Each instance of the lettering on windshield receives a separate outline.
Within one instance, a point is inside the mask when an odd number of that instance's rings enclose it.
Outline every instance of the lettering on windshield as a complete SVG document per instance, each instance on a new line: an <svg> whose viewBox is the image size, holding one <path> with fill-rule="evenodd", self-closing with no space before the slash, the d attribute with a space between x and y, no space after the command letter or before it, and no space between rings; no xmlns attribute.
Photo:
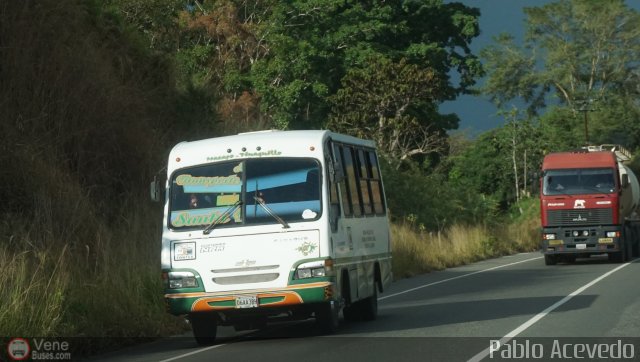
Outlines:
<svg viewBox="0 0 640 362"><path fill-rule="evenodd" d="M257 157L274 156L278 156L283 155L281 151L274 149L271 150L254 152L241 152L235 155L231 154L227 154L215 156L210 156L206 158L208 162L214 161L227 160L232 159L236 157Z"/></svg>
<svg viewBox="0 0 640 362"><path fill-rule="evenodd" d="M176 184L180 186L202 186L209 187L223 185L241 185L241 180L237 175L205 177L206 176L199 177L193 176L189 174L184 174L180 175L176 178Z"/></svg>
<svg viewBox="0 0 640 362"><path fill-rule="evenodd" d="M207 214L194 214L188 211L178 212L174 219L173 217L170 223L175 227L195 226L204 225L208 225L212 223L220 217L223 213L217 210ZM241 216L240 209L237 209L232 215L228 215L225 219L218 221L219 224L229 223L232 219L237 222L241 221Z"/></svg>

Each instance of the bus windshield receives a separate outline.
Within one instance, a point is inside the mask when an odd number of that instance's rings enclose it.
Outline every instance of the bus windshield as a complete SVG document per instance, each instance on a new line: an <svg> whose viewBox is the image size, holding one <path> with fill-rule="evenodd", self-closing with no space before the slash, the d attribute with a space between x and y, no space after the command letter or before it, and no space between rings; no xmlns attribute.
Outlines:
<svg viewBox="0 0 640 362"><path fill-rule="evenodd" d="M612 193L616 191L616 187L613 169L567 169L563 170L549 170L545 172L543 188L544 195L562 195L585 194L593 194Z"/></svg>
<svg viewBox="0 0 640 362"><path fill-rule="evenodd" d="M287 222L298 222L316 220L321 216L320 187L320 165L317 160L309 158L260 158L216 163L179 169L171 177L170 182L169 215L168 226L174 229L192 228L223 227L278 223L288 226Z"/></svg>

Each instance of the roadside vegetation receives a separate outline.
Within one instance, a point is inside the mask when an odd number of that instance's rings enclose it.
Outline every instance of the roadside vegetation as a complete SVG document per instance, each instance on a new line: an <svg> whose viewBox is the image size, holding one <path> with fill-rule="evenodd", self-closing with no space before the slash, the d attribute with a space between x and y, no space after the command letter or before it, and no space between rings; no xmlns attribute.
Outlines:
<svg viewBox="0 0 640 362"><path fill-rule="evenodd" d="M401 278L484 259L538 248L537 170L545 152L573 148L584 144L583 118L587 111L592 143L620 143L637 154L640 144L639 70L640 45L638 13L618 1L602 2L566 0L527 11L528 46L519 47L508 37L498 38L482 59L468 48L479 32L477 9L439 1L379 2L366 6L353 2L327 0L322 7L308 1L154 0L27 0L6 2L0 9L0 261L0 337L37 336L90 337L75 349L87 354L142 338L154 338L183 331L185 322L164 312L159 268L162 207L148 200L148 183L156 176L162 177L168 151L176 142L264 129L325 129L375 139L383 156L383 175L393 229L395 277ZM505 125L471 138L456 132L459 120L455 114L440 114L439 105L460 95L483 92L502 107L518 99L525 108L504 108ZM490 79L483 89L473 88L485 74ZM567 36L556 37L548 29L566 29ZM545 107L544 101L559 95L553 107ZM606 49L597 48L591 41L611 45ZM555 27L556 20L573 26ZM454 71L460 82L448 79Z"/></svg>
<svg viewBox="0 0 640 362"><path fill-rule="evenodd" d="M396 279L409 277L419 274L461 265L481 260L522 252L527 252L538 250L539 244L539 211L538 200L528 199L520 203L516 212L505 216L489 224L477 224L473 225L455 224L447 227L440 231L428 231L422 224L416 225L415 218L410 216L406 220L393 223L392 227L393 247L393 272Z"/></svg>

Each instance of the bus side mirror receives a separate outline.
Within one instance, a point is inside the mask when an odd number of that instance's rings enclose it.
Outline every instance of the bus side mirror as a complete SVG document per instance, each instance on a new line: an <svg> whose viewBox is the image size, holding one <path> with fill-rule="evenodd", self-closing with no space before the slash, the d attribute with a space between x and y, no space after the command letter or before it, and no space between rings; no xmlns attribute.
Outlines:
<svg viewBox="0 0 640 362"><path fill-rule="evenodd" d="M159 180L155 176L154 179L150 184L150 196L152 201L156 202L160 202L161 198L160 194L161 188Z"/></svg>
<svg viewBox="0 0 640 362"><path fill-rule="evenodd" d="M629 186L629 179L627 174L622 174L621 177L621 184L622 188L625 188Z"/></svg>

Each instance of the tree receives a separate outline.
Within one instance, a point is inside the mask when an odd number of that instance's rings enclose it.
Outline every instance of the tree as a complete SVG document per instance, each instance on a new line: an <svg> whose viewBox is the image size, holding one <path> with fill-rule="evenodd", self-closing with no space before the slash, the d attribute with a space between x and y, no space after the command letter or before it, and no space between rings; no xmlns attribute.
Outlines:
<svg viewBox="0 0 640 362"><path fill-rule="evenodd" d="M436 73L440 92L434 99L438 101L451 100L474 84L477 77L482 74L481 64L471 52L468 45L473 38L478 35L478 11L459 4L444 4L440 1L422 0L403 2L334 1L293 1L286 5L274 6L269 21L264 23L263 33L267 33L271 49L269 56L256 63L254 70L255 87L263 98L263 110L273 116L277 124L283 128L310 128L324 127L331 109L330 99L346 84L342 80L352 69L365 69L369 64L371 58L385 58L397 63L402 59L421 68L430 68ZM454 85L449 78L452 72L458 74L460 82ZM448 129L457 128L457 120L450 117Z"/></svg>
<svg viewBox="0 0 640 362"><path fill-rule="evenodd" d="M541 127L519 113L517 108L505 113L507 120L505 125L484 133L463 151L453 157L449 174L450 181L454 184L473 193L496 197L504 209L509 204L520 199L521 195L526 194L537 180L535 174L540 165L543 155L543 151L549 146L541 132Z"/></svg>
<svg viewBox="0 0 640 362"><path fill-rule="evenodd" d="M468 47L471 41L478 33L478 10L458 3L444 3L440 0L416 0L401 2L371 2L335 0L296 0L284 2L269 0L252 1L238 0L187 1L183 0L152 0L155 8L150 10L142 0L108 0L119 7L125 19L146 35L154 49L173 50L177 66L178 88L186 94L208 97L220 112L213 119L221 118L224 132L237 130L241 127L273 127L285 129L326 127L333 106L332 99L344 85L343 78L352 71L367 68L370 58L385 58L394 63L404 62L435 73L433 80L440 82L427 112L442 129L456 129L458 120L455 116L439 116L433 105L468 91L482 73L481 63ZM165 36L170 27L179 27L173 37ZM251 125L247 122L249 117L255 120Z"/></svg>
<svg viewBox="0 0 640 362"><path fill-rule="evenodd" d="M397 161L396 166L415 155L425 155L443 150L444 126L435 122L438 118L435 102L441 86L434 70L430 68L422 69L414 64L408 64L403 58L398 64L382 58L371 58L366 67L350 70L343 80L343 87L331 98L334 105L328 126L332 129L364 138L374 138L380 151L387 159Z"/></svg>
<svg viewBox="0 0 640 362"><path fill-rule="evenodd" d="M148 43L149 48L161 52L173 52L178 44L179 37L178 14L185 9L186 0L106 0L104 3L118 10L124 19L126 23L131 24L135 27L137 31L145 36Z"/></svg>
<svg viewBox="0 0 640 362"><path fill-rule="evenodd" d="M187 68L182 72L185 84L194 84L207 89L214 103L219 121L217 127L221 134L234 133L262 128L269 125L269 120L260 113L261 96L255 91L251 77L253 65L268 54L270 50L265 38L265 34L259 34L258 30L261 24L268 16L274 1L247 1L219 0L203 4L196 2L189 10L181 13L184 41L178 52L178 62Z"/></svg>
<svg viewBox="0 0 640 362"><path fill-rule="evenodd" d="M515 46L511 37L504 35L496 39L496 43L480 52L487 61L486 65L489 75L484 91L500 106L504 106L507 102L519 100L525 102L530 114L536 114L549 103L556 103L571 110L574 117L584 119L584 130L588 129L584 106L585 102L594 102L595 107L607 107L638 108L637 97L640 93L637 85L640 80L640 14L626 6L622 0L603 1L575 0L562 0L541 7L525 8L527 33L524 47ZM595 116L591 121L597 125L605 120ZM607 135L610 143L614 135ZM639 140L630 141L636 146Z"/></svg>

